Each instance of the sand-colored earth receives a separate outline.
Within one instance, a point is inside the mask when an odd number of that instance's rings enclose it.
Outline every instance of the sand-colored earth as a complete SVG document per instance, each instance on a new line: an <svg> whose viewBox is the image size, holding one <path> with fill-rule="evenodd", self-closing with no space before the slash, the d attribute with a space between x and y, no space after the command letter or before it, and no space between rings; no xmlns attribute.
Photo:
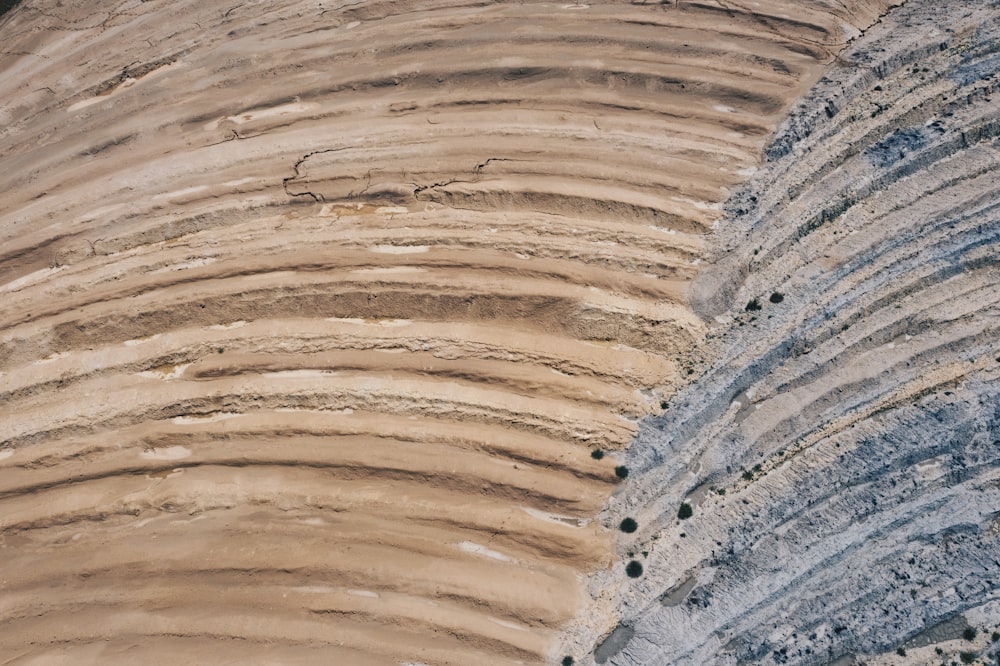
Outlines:
<svg viewBox="0 0 1000 666"><path fill-rule="evenodd" d="M761 165L764 147L792 104L891 3L854 1L473 3L451 2L96 2L76 7L49 0L27 0L0 19L0 656L4 663L210 663L477 664L552 663L582 611L592 638L618 622L620 595L589 584L595 571L623 577L613 529L599 515L619 483L614 470L646 416L659 414L677 390L705 369L707 324L689 304L690 285L708 257L707 233L724 214L722 203Z"/></svg>

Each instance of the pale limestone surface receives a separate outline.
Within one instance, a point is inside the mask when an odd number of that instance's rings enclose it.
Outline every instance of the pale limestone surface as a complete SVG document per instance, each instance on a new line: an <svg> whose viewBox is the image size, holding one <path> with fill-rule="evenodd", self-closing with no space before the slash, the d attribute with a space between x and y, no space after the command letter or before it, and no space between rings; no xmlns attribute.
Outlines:
<svg viewBox="0 0 1000 666"><path fill-rule="evenodd" d="M633 550L647 570L639 581L626 581L620 571L592 579L592 589L614 589L621 624L598 637L600 664L957 664L964 650L977 663L995 663L1000 525L1000 307L1000 185L999 2L910 2L890 13L841 54L822 81L800 100L767 151L767 160L745 188L732 198L709 240L709 267L695 279L691 301L707 323L708 365L695 381L680 391L664 414L644 421L628 457L634 473L604 513L606 525L633 515L641 529L617 540L620 562ZM678 522L678 506L691 503L694 517ZM589 650L595 641L579 633L577 650ZM961 639L964 626L980 631L974 642Z"/></svg>

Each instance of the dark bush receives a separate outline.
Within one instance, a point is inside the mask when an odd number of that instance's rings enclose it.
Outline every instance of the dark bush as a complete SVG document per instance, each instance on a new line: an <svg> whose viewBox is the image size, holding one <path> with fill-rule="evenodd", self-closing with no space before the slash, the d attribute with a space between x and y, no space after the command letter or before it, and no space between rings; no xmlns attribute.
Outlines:
<svg viewBox="0 0 1000 666"><path fill-rule="evenodd" d="M758 299L754 298L747 303L746 307L746 311L758 311L762 309L762 307Z"/></svg>
<svg viewBox="0 0 1000 666"><path fill-rule="evenodd" d="M747 481L751 481L754 477L753 472L748 470L744 470L742 473L742 478Z"/></svg>
<svg viewBox="0 0 1000 666"><path fill-rule="evenodd" d="M968 641L973 641L976 637L978 632L975 628L971 627L967 627L963 632L963 638Z"/></svg>
<svg viewBox="0 0 1000 666"><path fill-rule="evenodd" d="M906 651L903 647L899 647L896 651L897 655L904 657L906 656Z"/></svg>
<svg viewBox="0 0 1000 666"><path fill-rule="evenodd" d="M991 635L991 641L993 642L997 642L1000 638L1000 632L998 632L994 631Z"/></svg>
<svg viewBox="0 0 1000 666"><path fill-rule="evenodd" d="M627 533L633 533L637 530L638 524L634 519L627 517L621 521L619 527L622 532Z"/></svg>
<svg viewBox="0 0 1000 666"><path fill-rule="evenodd" d="M970 664L974 663L976 657L976 653L968 651L962 651L959 656L963 664Z"/></svg>
<svg viewBox="0 0 1000 666"><path fill-rule="evenodd" d="M637 561L633 560L628 563L626 567L626 571L627 575L631 578L636 578L640 577L643 573L643 568L642 564Z"/></svg>
<svg viewBox="0 0 1000 666"><path fill-rule="evenodd" d="M591 457L596 460L601 460L604 456L604 451L600 449L596 449L591 451Z"/></svg>
<svg viewBox="0 0 1000 666"><path fill-rule="evenodd" d="M629 469L625 466L615 466L615 472L616 476L620 479L626 479L629 474Z"/></svg>
<svg viewBox="0 0 1000 666"><path fill-rule="evenodd" d="M769 299L771 303L777 304L782 302L784 298L783 294L779 292L774 292L770 295Z"/></svg>
<svg viewBox="0 0 1000 666"><path fill-rule="evenodd" d="M575 662L574 657L568 655L564 656L561 662L562 666L572 666Z"/></svg>
<svg viewBox="0 0 1000 666"><path fill-rule="evenodd" d="M681 503L678 513L678 518L682 520L689 518L693 515L693 510L691 506L687 503Z"/></svg>

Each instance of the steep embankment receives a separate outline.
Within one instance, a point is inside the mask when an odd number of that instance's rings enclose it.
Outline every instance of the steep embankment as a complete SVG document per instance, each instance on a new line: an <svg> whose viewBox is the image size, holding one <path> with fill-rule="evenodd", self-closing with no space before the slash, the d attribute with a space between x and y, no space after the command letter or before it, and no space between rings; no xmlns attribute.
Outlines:
<svg viewBox="0 0 1000 666"><path fill-rule="evenodd" d="M755 167L767 136L849 36L873 21L885 2L675 3L544 4L436 2L141 2L63 3L25 1L0 23L0 249L0 547L0 652L6 659L201 660L457 664L538 662L548 655L557 631L587 602L579 574L613 566L611 533L593 519L616 482L612 457L595 460L591 449L622 450L694 367L705 327L684 300L720 204Z"/></svg>
<svg viewBox="0 0 1000 666"><path fill-rule="evenodd" d="M957 661L957 650L981 651L999 620L1000 519L1000 266L996 255L1000 237L1000 55L1000 3L910 1L844 52L825 79L799 104L770 148L766 166L737 198L713 236L721 248L694 285L694 305L712 323L708 335L719 360L672 401L665 414L646 422L630 457L639 469L608 511L607 524L635 515L641 529L621 539L620 550L647 551L645 577L622 587L622 624L598 651L598 664L848 664L854 655L883 653L880 663L940 663L935 646ZM977 642L958 641L967 622L980 630ZM692 504L694 517L678 521L681 502Z"/></svg>

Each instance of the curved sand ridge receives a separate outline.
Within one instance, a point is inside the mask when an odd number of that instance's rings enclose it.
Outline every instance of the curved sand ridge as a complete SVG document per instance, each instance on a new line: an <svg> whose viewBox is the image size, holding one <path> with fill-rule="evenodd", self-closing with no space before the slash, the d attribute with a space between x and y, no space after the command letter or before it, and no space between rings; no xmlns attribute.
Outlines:
<svg viewBox="0 0 1000 666"><path fill-rule="evenodd" d="M692 302L712 323L710 355L718 357L704 375L674 398L665 414L647 421L630 454L634 472L607 521L632 514L642 527L622 540L621 550L648 551L645 578L621 588L622 621L595 651L598 664L932 664L995 660L999 647L989 636L1000 624L997 588L1000 434L1000 349L997 345L1000 286L996 249L1000 240L1000 100L997 88L1000 3L911 1L853 43L820 84L799 103L768 152L767 164L728 206L729 217L716 234L719 260L695 279ZM679 522L677 509L686 500L695 515ZM960 639L969 625L980 631L974 642Z"/></svg>
<svg viewBox="0 0 1000 666"><path fill-rule="evenodd" d="M553 654L557 633L588 600L580 574L614 566L610 532L593 519L615 485L612 456L594 460L591 449L621 450L699 362L704 326L684 300L723 200L755 167L764 142L793 98L809 86L845 41L873 21L887 3L803 2L548 5L380 2L346 4L169 2L91 3L85 11L29 0L1 19L0 131L2 228L0 536L3 558L0 652L6 657L127 662L168 654L181 661L470 664L539 663Z"/></svg>

